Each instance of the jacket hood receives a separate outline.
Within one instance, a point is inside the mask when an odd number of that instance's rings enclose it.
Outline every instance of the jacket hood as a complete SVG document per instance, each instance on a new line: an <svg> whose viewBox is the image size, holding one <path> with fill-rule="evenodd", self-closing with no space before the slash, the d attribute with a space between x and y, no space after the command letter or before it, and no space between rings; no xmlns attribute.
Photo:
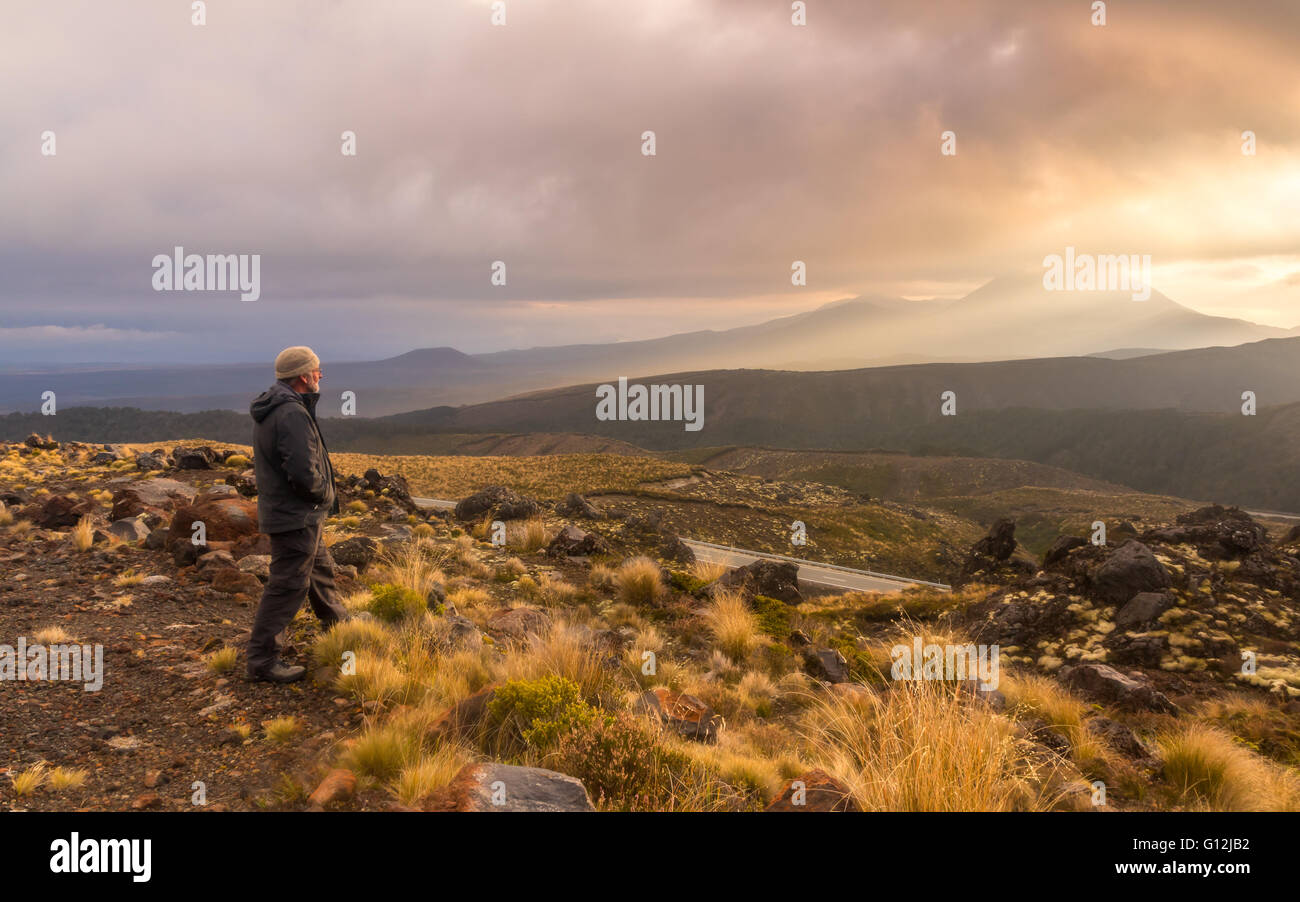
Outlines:
<svg viewBox="0 0 1300 902"><path fill-rule="evenodd" d="M286 403L297 403L306 406L302 397L283 382L278 381L256 398L250 406L250 414L256 422L262 422L273 410Z"/></svg>

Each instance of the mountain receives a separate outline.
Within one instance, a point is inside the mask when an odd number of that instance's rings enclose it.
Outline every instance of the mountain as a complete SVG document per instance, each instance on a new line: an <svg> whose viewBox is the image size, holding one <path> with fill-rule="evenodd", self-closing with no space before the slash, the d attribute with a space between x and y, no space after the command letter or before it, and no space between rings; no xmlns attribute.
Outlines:
<svg viewBox="0 0 1300 902"><path fill-rule="evenodd" d="M1148 301L1135 301L1125 292L1047 291L1037 275L998 278L959 300L913 301L876 295L842 300L806 312L734 329L690 332L645 340L535 348L469 355L448 347L421 349L378 361L325 362L325 393L355 391L358 416L379 416L443 405L477 404L530 391L656 373L740 369L815 371L937 363L967 363L1081 355L1130 356L1153 348L1180 349L1235 345L1297 334L1282 329L1197 313L1154 291ZM88 368L0 373L0 412L38 410L44 392L54 390L60 407L85 404L187 412L221 408L242 411L272 377L268 364Z"/></svg>

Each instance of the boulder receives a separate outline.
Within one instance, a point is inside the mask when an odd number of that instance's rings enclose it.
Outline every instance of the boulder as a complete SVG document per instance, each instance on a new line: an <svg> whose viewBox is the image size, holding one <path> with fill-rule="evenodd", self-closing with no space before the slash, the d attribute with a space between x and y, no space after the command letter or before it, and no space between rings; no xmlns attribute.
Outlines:
<svg viewBox="0 0 1300 902"><path fill-rule="evenodd" d="M192 502L178 507L169 525L166 548L175 557L180 546L192 545L193 523L204 523L207 541L235 541L258 536L257 504L238 497L216 497L201 495Z"/></svg>
<svg viewBox="0 0 1300 902"><path fill-rule="evenodd" d="M239 495L246 497L256 497L258 490L254 470L250 468L240 473L228 475L225 480L226 484L233 487Z"/></svg>
<svg viewBox="0 0 1300 902"><path fill-rule="evenodd" d="M196 497L195 488L179 481L162 478L151 478L137 481L115 491L113 497L112 519L117 520L138 516L144 513L162 514L173 511L177 505L187 504Z"/></svg>
<svg viewBox="0 0 1300 902"><path fill-rule="evenodd" d="M546 551L548 555L555 556L583 557L609 551L608 545L601 536L593 532L588 532L570 524L563 527L549 544Z"/></svg>
<svg viewBox="0 0 1300 902"><path fill-rule="evenodd" d="M336 563L357 567L358 572L363 572L374 561L379 551L378 543L372 538L365 536L356 536L336 543L329 548L330 554Z"/></svg>
<svg viewBox="0 0 1300 902"><path fill-rule="evenodd" d="M527 518L541 513L541 505L537 502L521 495L506 487L498 485L490 485L462 500L455 506L454 515L459 520L476 520L488 515L494 519L507 520Z"/></svg>
<svg viewBox="0 0 1300 902"><path fill-rule="evenodd" d="M143 519L134 518L120 519L115 521L109 525L108 532L126 542L133 543L145 540L150 535L150 531Z"/></svg>
<svg viewBox="0 0 1300 902"><path fill-rule="evenodd" d="M487 626L490 631L521 641L531 635L543 635L551 628L551 620L545 610L525 606L495 611L488 619Z"/></svg>
<svg viewBox="0 0 1300 902"><path fill-rule="evenodd" d="M822 770L816 769L792 779L766 810L770 812L797 812L802 811L825 812L858 812L862 810L852 798L848 787Z"/></svg>
<svg viewBox="0 0 1300 902"><path fill-rule="evenodd" d="M177 446L172 453L172 458L177 468L182 469L201 470L212 469L219 459L217 453L211 448L207 446L190 447L182 446Z"/></svg>
<svg viewBox="0 0 1300 902"><path fill-rule="evenodd" d="M1094 597L1113 604L1123 604L1139 593L1170 587L1170 575L1147 546L1135 539L1130 539L1114 551L1106 560L1093 570L1090 581Z"/></svg>
<svg viewBox="0 0 1300 902"><path fill-rule="evenodd" d="M777 599L791 605L800 604L803 600L798 587L798 567L795 563L761 558L749 564L729 571L710 586L710 594L720 588L738 588L749 597L762 595Z"/></svg>
<svg viewBox="0 0 1300 902"><path fill-rule="evenodd" d="M47 529L61 529L75 526L82 516L95 514L98 508L94 501L79 499L71 495L61 494L51 496L28 511L27 516L35 526Z"/></svg>
<svg viewBox="0 0 1300 902"><path fill-rule="evenodd" d="M670 536L660 550L660 556L665 560L686 565L690 565L696 561L696 556L693 550L676 534Z"/></svg>
<svg viewBox="0 0 1300 902"><path fill-rule="evenodd" d="M253 554L238 559L236 565L239 570L253 575L263 582L269 581L271 555Z"/></svg>
<svg viewBox="0 0 1300 902"><path fill-rule="evenodd" d="M1089 543L1079 536L1069 535L1061 535L1056 539L1044 554L1043 567L1048 568L1068 556L1070 552L1077 548L1085 546Z"/></svg>
<svg viewBox="0 0 1300 902"><path fill-rule="evenodd" d="M1154 621L1174 604L1174 597L1168 593L1158 592L1140 592L1132 597L1117 613L1114 621L1117 628L1127 629Z"/></svg>
<svg viewBox="0 0 1300 902"><path fill-rule="evenodd" d="M142 471L156 471L166 469L167 465L167 461L160 455L152 453L138 453L135 457L135 463L137 468Z"/></svg>
<svg viewBox="0 0 1300 902"><path fill-rule="evenodd" d="M1177 715L1179 710L1169 699L1150 685L1149 681L1125 675L1105 664L1089 663L1063 667L1058 673L1058 679L1065 685L1101 702L1138 710L1148 710Z"/></svg>
<svg viewBox="0 0 1300 902"><path fill-rule="evenodd" d="M1108 718L1098 716L1087 720L1084 725L1088 731L1100 737L1112 748L1121 754L1132 759L1140 759L1153 757L1153 751L1126 725Z"/></svg>
<svg viewBox="0 0 1300 902"><path fill-rule="evenodd" d="M497 684L492 684L465 698L453 705L441 714L429 727L427 737L433 745L445 741L454 741L475 731L483 722L489 704L495 697Z"/></svg>
<svg viewBox="0 0 1300 902"><path fill-rule="evenodd" d="M675 692L663 686L642 693L636 706L636 711L657 717L663 724L685 738L708 742L716 740L722 719L703 701L691 695Z"/></svg>
<svg viewBox="0 0 1300 902"><path fill-rule="evenodd" d="M1143 539L1173 545L1188 543L1196 546L1199 552L1211 558L1236 558L1259 551L1266 545L1266 529L1247 513L1237 508L1225 508L1219 505L1212 505L1177 516L1174 526L1155 529L1143 534Z"/></svg>
<svg viewBox="0 0 1300 902"><path fill-rule="evenodd" d="M828 648L812 649L806 650L804 656L805 666L809 674L819 679L832 683L843 683L849 681L849 673L847 661L838 650Z"/></svg>
<svg viewBox="0 0 1300 902"><path fill-rule="evenodd" d="M358 780L352 771L341 768L336 768L330 771L308 798L309 809L313 811L323 811L326 805L351 799L355 792Z"/></svg>
<svg viewBox="0 0 1300 902"><path fill-rule="evenodd" d="M961 586L984 574L1001 575L1032 574L1037 568L1037 563L1022 554L1017 554L1018 547L1015 537L1015 521L1010 518L1000 518L994 523L985 537L974 543L966 556L954 581L954 586Z"/></svg>
<svg viewBox="0 0 1300 902"><path fill-rule="evenodd" d="M570 493L561 501L556 504L555 509L556 514L562 517L589 519L600 519L604 517L604 513L590 503L585 497L577 493Z"/></svg>
<svg viewBox="0 0 1300 902"><path fill-rule="evenodd" d="M516 766L490 762L471 764L462 769L447 787L431 794L422 808L427 811L496 812L566 812L595 810L583 784L574 777L541 768Z"/></svg>
<svg viewBox="0 0 1300 902"><path fill-rule="evenodd" d="M47 434L43 437L36 433L32 433L27 436L24 442L26 446L33 449L52 450L57 450L60 444Z"/></svg>
<svg viewBox="0 0 1300 902"><path fill-rule="evenodd" d="M226 594L244 594L256 597L261 595L263 590L262 581L252 574L235 569L222 569L215 571L212 580L212 586L214 590Z"/></svg>

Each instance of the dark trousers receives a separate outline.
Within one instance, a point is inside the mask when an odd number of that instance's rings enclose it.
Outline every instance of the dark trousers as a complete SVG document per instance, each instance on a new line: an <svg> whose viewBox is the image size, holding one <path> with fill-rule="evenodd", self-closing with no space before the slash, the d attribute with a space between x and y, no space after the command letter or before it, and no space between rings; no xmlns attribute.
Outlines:
<svg viewBox="0 0 1300 902"><path fill-rule="evenodd" d="M258 607L247 650L249 674L257 674L270 666L278 659L283 643L283 633L307 598L315 614L326 627L349 616L339 600L333 570L333 561L323 540L324 522L296 530L270 535L271 552L270 575Z"/></svg>

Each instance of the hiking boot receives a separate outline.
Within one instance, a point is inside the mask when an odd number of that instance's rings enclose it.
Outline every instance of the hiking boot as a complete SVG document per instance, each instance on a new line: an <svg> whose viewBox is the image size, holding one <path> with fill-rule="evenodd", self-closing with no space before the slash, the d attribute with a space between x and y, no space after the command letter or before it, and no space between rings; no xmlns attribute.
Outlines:
<svg viewBox="0 0 1300 902"><path fill-rule="evenodd" d="M280 683L289 683L303 678L307 672L304 666L288 665L281 661L277 660L272 665L259 671L249 673L249 680L253 682L266 681Z"/></svg>

